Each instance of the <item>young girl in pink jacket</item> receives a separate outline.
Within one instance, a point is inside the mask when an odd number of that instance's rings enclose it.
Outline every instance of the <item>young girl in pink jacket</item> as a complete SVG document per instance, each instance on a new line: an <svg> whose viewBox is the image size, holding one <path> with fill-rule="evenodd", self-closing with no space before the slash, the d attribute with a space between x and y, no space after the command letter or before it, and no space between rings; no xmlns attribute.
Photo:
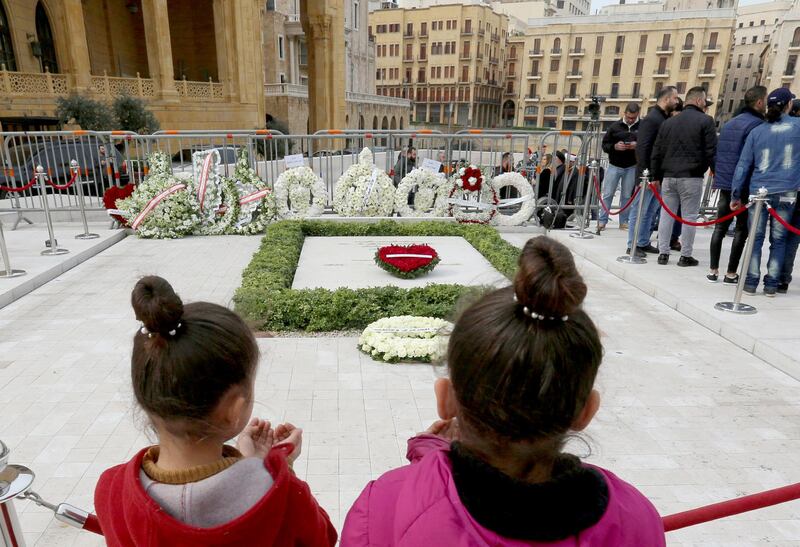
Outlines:
<svg viewBox="0 0 800 547"><path fill-rule="evenodd" d="M440 419L427 432L408 440L409 465L389 472L367 486L347 516L341 538L341 546L557 546L658 547L666 545L663 527L656 509L639 491L607 470L583 463L575 456L562 452L567 433L586 429L600 406L600 398L593 386L603 352L597 329L581 306L587 291L568 248L552 239L541 237L530 240L523 249L513 286L493 291L467 309L458 320L449 341L447 360L450 378L434 383Z"/></svg>

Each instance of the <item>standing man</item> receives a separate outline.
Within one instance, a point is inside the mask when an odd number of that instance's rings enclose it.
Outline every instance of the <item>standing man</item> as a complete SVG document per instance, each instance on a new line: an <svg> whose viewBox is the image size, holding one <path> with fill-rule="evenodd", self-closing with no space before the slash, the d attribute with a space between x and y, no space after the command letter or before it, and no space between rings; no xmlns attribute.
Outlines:
<svg viewBox="0 0 800 547"><path fill-rule="evenodd" d="M717 146L716 126L712 117L705 114L707 108L705 88L697 86L690 89L687 93L681 115L665 121L660 128L653 150L651 160L655 179L663 182L661 190L666 207L673 211L680 209L684 218L695 222L698 216L702 197L704 175L714 164ZM665 210L661 216L658 232L659 264L665 265L669 262L670 244L674 220ZM696 266L700 263L692 256L696 228L687 224L683 232L681 255L677 265L683 267Z"/></svg>
<svg viewBox="0 0 800 547"><path fill-rule="evenodd" d="M651 180L655 181L651 161L652 150L661 125L667 120L677 104L677 89L673 86L666 86L657 94L657 103L640 122L637 137L636 155L637 159L637 182L645 169L650 170ZM631 207L629 218L628 253L634 252L634 256L642 258L648 253L658 253L658 249L651 245L650 241L653 218L658 208L658 203L654 198L651 191L639 191ZM644 199L638 242L633 242L634 232L638 217L639 201ZM647 194L643 199L642 194Z"/></svg>
<svg viewBox="0 0 800 547"><path fill-rule="evenodd" d="M744 99L745 104L739 114L724 125L720 133L715 168L714 189L719 191L717 219L730 214L731 184L735 170L747 137L752 130L763 123L766 110L767 88L762 86L755 86L746 91ZM748 234L748 211L746 210L736 218L735 232L726 273L722 283L731 284L738 283L738 267ZM710 270L707 278L709 282L717 282L719 278L719 263L723 242L733 219L715 225L710 246Z"/></svg>
<svg viewBox="0 0 800 547"><path fill-rule="evenodd" d="M632 102L627 105L623 118L611 125L605 134L602 143L603 151L608 154L609 162L602 188L602 195L603 203L610 209L615 192L621 181L620 207L627 203L633 191L636 180L636 145L640 107L638 103ZM605 209L601 207L597 228L599 232L605 229L609 216ZM628 229L628 221L630 209L620 213L619 219L621 231Z"/></svg>

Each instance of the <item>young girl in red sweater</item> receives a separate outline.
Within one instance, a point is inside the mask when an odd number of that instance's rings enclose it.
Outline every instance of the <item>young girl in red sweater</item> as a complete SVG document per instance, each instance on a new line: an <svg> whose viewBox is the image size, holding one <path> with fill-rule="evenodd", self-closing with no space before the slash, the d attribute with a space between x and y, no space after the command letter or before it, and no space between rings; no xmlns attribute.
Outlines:
<svg viewBox="0 0 800 547"><path fill-rule="evenodd" d="M158 434L159 444L140 451L131 461L103 472L95 491L95 510L109 546L227 546L242 545L265 546L334 546L338 537L326 513L317 503L306 484L295 477L290 466L301 452L301 430L284 423L273 430L269 422L251 416L259 351L251 331L237 315L225 307L201 301L184 306L167 281L157 276L141 278L132 292L132 306L141 325L133 340L132 375L134 395ZM236 449L224 443L239 434Z"/></svg>

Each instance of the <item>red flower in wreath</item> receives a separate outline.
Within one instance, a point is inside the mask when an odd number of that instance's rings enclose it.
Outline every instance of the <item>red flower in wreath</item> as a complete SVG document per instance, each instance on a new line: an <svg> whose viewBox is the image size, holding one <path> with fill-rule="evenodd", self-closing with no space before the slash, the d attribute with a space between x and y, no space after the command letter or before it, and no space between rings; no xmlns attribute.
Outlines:
<svg viewBox="0 0 800 547"><path fill-rule="evenodd" d="M472 166L470 166L464 169L464 173L461 176L462 186L463 190L473 192L480 191L483 181L483 177L479 168Z"/></svg>
<svg viewBox="0 0 800 547"><path fill-rule="evenodd" d="M440 261L438 254L433 248L427 245L412 244L410 245L392 245L380 247L374 256L376 264L396 277L409 279L421 276L431 271Z"/></svg>
<svg viewBox="0 0 800 547"><path fill-rule="evenodd" d="M107 189L103 196L103 202L106 209L117 209L116 202L131 196L136 186L132 184L128 184L123 187L113 186ZM123 226L128 226L128 220L119 215L111 215L116 220Z"/></svg>

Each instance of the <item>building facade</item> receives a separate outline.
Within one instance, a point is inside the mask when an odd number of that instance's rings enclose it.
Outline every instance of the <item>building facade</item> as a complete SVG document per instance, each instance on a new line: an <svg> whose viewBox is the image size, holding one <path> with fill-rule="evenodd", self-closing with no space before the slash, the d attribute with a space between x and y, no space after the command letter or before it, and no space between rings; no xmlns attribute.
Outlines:
<svg viewBox="0 0 800 547"><path fill-rule="evenodd" d="M796 0L777 22L768 44L764 48L761 54L762 68L762 84L770 89L781 87L788 87L796 92L800 87L800 72L797 68L800 51L800 5Z"/></svg>
<svg viewBox="0 0 800 547"><path fill-rule="evenodd" d="M742 103L746 90L762 81L762 65L761 58L764 51L769 49L769 44L778 24L791 7L791 1L778 1L738 7L737 19L731 52L727 62L727 68L717 118L721 123L729 120Z"/></svg>
<svg viewBox="0 0 800 547"><path fill-rule="evenodd" d="M266 2L262 24L262 46L265 63L264 78L267 114L282 122L292 134L307 132L308 108L308 50L305 36L300 20L300 0L275 0ZM375 41L370 37L368 19L370 6L368 0L344 0L345 70L346 112L345 123L348 129L380 129L384 124L388 127L407 124L411 113L409 100L377 95L375 91Z"/></svg>
<svg viewBox="0 0 800 547"><path fill-rule="evenodd" d="M681 95L693 86L706 87L710 98L716 100L720 95L734 27L735 11L731 9L715 9L706 11L653 13L530 20L525 35L510 38L509 47L522 52L521 75L507 74L506 86L520 85L515 105L504 104L503 112L514 111L516 126L582 129L589 119L583 114L592 96L602 96L606 99L601 106L601 120L608 123L619 118L627 102L639 102L645 112L654 103L657 92L666 85L676 85ZM716 108L712 106L708 113L714 115Z"/></svg>
<svg viewBox="0 0 800 547"><path fill-rule="evenodd" d="M489 127L497 125L500 119L505 69L516 70L513 61L507 65L508 16L494 12L485 2L474 0L470 2L453 3L419 8L384 9L371 12L369 21L370 34L374 36L376 47L376 85L378 94L388 97L399 97L411 100L413 107L413 121L420 124L433 125Z"/></svg>
<svg viewBox="0 0 800 547"><path fill-rule="evenodd" d="M5 129L54 128L56 99L74 92L107 101L122 93L143 98L164 127L187 128L232 127L263 127L264 103L261 74L263 63L260 50L251 46L260 42L260 0L243 0L234 4L223 0L38 0L3 0L0 4L0 55L4 70L0 71L0 119Z"/></svg>

